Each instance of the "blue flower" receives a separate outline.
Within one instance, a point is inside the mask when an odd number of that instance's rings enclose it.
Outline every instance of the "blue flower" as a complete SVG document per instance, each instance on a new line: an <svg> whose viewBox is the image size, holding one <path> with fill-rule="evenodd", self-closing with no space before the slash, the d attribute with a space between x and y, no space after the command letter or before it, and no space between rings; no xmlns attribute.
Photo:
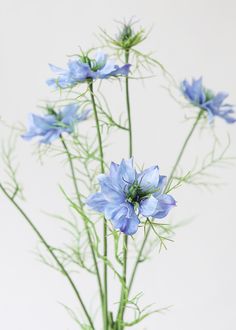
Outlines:
<svg viewBox="0 0 236 330"><path fill-rule="evenodd" d="M137 173L133 166L133 159L128 160L122 160L120 165L112 162L110 166L110 173L107 175L103 174L98 176L101 191L90 196L87 200L87 205L96 211L103 213L106 219L111 221L115 229L119 229L122 232L128 235L133 235L137 230L140 222L139 217L139 213L145 217L160 218L164 218L176 203L173 197L162 192L166 183L166 176L159 176L159 170L157 166L153 166L139 173Z"/></svg>
<svg viewBox="0 0 236 330"><path fill-rule="evenodd" d="M71 134L74 130L74 125L78 122L86 120L91 110L88 110L78 113L79 104L69 104L64 107L57 113L52 109L48 109L49 114L43 116L39 116L34 114L29 114L29 127L28 131L21 136L26 140L30 140L35 137L40 136L42 137L39 142L45 144L49 144L61 136L61 134L65 132Z"/></svg>
<svg viewBox="0 0 236 330"><path fill-rule="evenodd" d="M88 80L102 79L106 79L110 77L127 76L129 72L131 64L126 64L121 67L115 64L113 60L108 59L107 55L102 52L98 52L93 59L85 55L81 56L77 59L69 60L67 65L67 69L62 69L57 67L53 65L50 65L51 70L58 76L48 80L47 83L50 86L64 88L72 87L80 83L84 82Z"/></svg>
<svg viewBox="0 0 236 330"><path fill-rule="evenodd" d="M234 106L223 102L228 97L228 93L221 92L214 94L211 90L205 89L202 83L202 78L196 79L198 80L193 79L191 84L186 80L183 81L181 85L181 89L183 93L186 98L191 104L207 111L208 115L209 122L213 121L215 116L221 117L228 123L234 123L236 120L235 118L231 116L234 112Z"/></svg>

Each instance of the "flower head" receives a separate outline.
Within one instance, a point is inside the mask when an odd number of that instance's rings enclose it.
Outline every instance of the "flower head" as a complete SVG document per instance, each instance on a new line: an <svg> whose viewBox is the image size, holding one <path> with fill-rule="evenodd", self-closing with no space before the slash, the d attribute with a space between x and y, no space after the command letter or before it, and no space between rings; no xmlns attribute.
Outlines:
<svg viewBox="0 0 236 330"><path fill-rule="evenodd" d="M133 27L133 23L131 22L127 23L129 24L124 23L123 25L122 23L122 28L117 36L115 44L120 47L127 50L130 49L135 46L142 42L146 37L143 29L140 30L136 32Z"/></svg>
<svg viewBox="0 0 236 330"><path fill-rule="evenodd" d="M87 200L87 204L93 209L104 214L106 219L111 221L115 229L118 229L122 232L128 235L132 235L137 231L140 221L138 217L140 213L143 217L164 218L169 212L172 207L176 205L176 202L172 196L163 193L163 190L166 183L166 177L159 175L159 169L157 166L153 166L139 173L137 173L133 166L133 159L123 160L120 165L112 162L110 166L110 173L107 175L103 174L98 177L101 191L90 196Z"/></svg>
<svg viewBox="0 0 236 330"><path fill-rule="evenodd" d="M138 30L134 30L134 26L137 22L131 19L127 23L126 21L122 22L120 22L120 27L118 32L116 36L113 37L109 35L106 31L102 30L105 41L112 45L113 46L120 48L126 51L127 51L139 44L146 39L147 34L146 34L144 29L142 28Z"/></svg>
<svg viewBox="0 0 236 330"><path fill-rule="evenodd" d="M100 51L93 58L88 55L83 55L76 59L70 60L67 65L67 69L62 69L50 64L51 69L58 77L50 79L46 82L50 86L65 88L72 87L78 84L89 80L102 79L106 79L110 77L127 76L131 65L130 64L126 64L120 67L115 64L114 60L109 59L107 55Z"/></svg>
<svg viewBox="0 0 236 330"><path fill-rule="evenodd" d="M191 104L207 111L208 117L210 122L212 122L215 116L221 117L228 123L235 123L236 119L231 116L234 112L234 106L223 102L228 97L228 93L220 92L215 95L212 91L205 88L202 83L202 78L198 79L193 79L191 84L185 79L181 84L181 89L185 97Z"/></svg>
<svg viewBox="0 0 236 330"><path fill-rule="evenodd" d="M29 127L28 131L21 136L26 140L30 140L35 137L39 136L42 137L39 142L45 144L49 144L61 136L61 134L65 132L71 134L74 130L74 125L79 122L87 119L90 112L90 110L88 110L78 113L78 108L79 108L78 104L69 104L64 107L58 112L51 108L48 108L48 114L43 116L39 116L34 114L29 114Z"/></svg>

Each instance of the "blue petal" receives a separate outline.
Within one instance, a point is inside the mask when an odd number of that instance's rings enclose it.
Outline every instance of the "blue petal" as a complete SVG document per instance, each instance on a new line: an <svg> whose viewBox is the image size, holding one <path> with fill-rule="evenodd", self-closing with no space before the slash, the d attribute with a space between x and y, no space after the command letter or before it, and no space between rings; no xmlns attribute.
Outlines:
<svg viewBox="0 0 236 330"><path fill-rule="evenodd" d="M102 51L98 51L96 54L94 60L95 58L95 62L97 66L98 65L103 68L106 66L107 62L107 56L108 58L107 54L106 54Z"/></svg>
<svg viewBox="0 0 236 330"><path fill-rule="evenodd" d="M79 108L79 105L75 103L71 103L73 104L69 104L63 107L62 111L61 109L61 113L63 120L71 119L70 118L75 116Z"/></svg>
<svg viewBox="0 0 236 330"><path fill-rule="evenodd" d="M206 108L208 109L207 110L208 120L209 124L212 124L214 120L214 114L211 109Z"/></svg>
<svg viewBox="0 0 236 330"><path fill-rule="evenodd" d="M52 64L49 64L49 66L52 72L59 74L63 74L67 71L66 70L56 66Z"/></svg>
<svg viewBox="0 0 236 330"><path fill-rule="evenodd" d="M139 207L139 211L144 217L148 217L154 215L156 211L158 206L158 200L152 196L149 197L149 198L142 200Z"/></svg>
<svg viewBox="0 0 236 330"><path fill-rule="evenodd" d="M136 173L134 168L133 167L133 159L125 160L123 159L119 167L119 173L120 185L123 186L127 184L130 185L135 181L136 177Z"/></svg>
<svg viewBox="0 0 236 330"><path fill-rule="evenodd" d="M109 176L111 180L114 187L118 190L122 189L123 185L123 184L120 183L120 176L119 171L120 165L117 164L113 162L111 162L110 167L110 171Z"/></svg>
<svg viewBox="0 0 236 330"><path fill-rule="evenodd" d="M36 136L42 136L48 133L52 128L56 121L55 118L55 116L48 115L48 116L43 117L30 113L28 117L29 124L29 128L27 132L26 133L22 135L22 138L29 140Z"/></svg>
<svg viewBox="0 0 236 330"><path fill-rule="evenodd" d="M37 129L41 131L46 131L52 128L55 123L56 123L56 119L54 115L48 115L43 117L33 114L31 114L31 123L32 127L34 127L37 131Z"/></svg>
<svg viewBox="0 0 236 330"><path fill-rule="evenodd" d="M104 211L105 218L108 220L115 219L120 219L120 217L124 217L127 213L127 209L125 207L124 208L122 203L107 203L107 204Z"/></svg>
<svg viewBox="0 0 236 330"><path fill-rule="evenodd" d="M213 98L212 101L212 105L216 107L220 107L224 100L228 97L228 93L222 92L217 93Z"/></svg>
<svg viewBox="0 0 236 330"><path fill-rule="evenodd" d="M119 169L119 165L113 162L111 162L110 167L110 175L113 176L117 174Z"/></svg>
<svg viewBox="0 0 236 330"><path fill-rule="evenodd" d="M99 70L98 71L98 78L103 79L103 78L107 78L111 75L113 75L113 72L116 70L114 61L110 60L108 60L103 67Z"/></svg>
<svg viewBox="0 0 236 330"><path fill-rule="evenodd" d="M77 116L77 120L79 121L83 121L87 119L90 115L92 111L92 109L87 109L87 110L80 112Z"/></svg>
<svg viewBox="0 0 236 330"><path fill-rule="evenodd" d="M158 188L158 192L157 192L153 195L156 196L163 192L167 182L167 177L165 176L160 175L159 177Z"/></svg>
<svg viewBox="0 0 236 330"><path fill-rule="evenodd" d="M172 196L170 195L163 194L158 197L158 202L157 209L153 215L152 213L152 217L155 218L162 218L166 217L170 210L175 206L176 206L176 202Z"/></svg>
<svg viewBox="0 0 236 330"><path fill-rule="evenodd" d="M137 180L143 192L144 191L148 191L157 189L159 182L159 170L158 166L153 166L141 172L138 176Z"/></svg>
<svg viewBox="0 0 236 330"><path fill-rule="evenodd" d="M138 228L138 226L140 223L140 221L135 213L133 213L133 215L129 218L123 219L123 223L121 227L120 226L120 231L127 235L133 235L137 232Z"/></svg>
<svg viewBox="0 0 236 330"><path fill-rule="evenodd" d="M65 131L68 133L72 133L74 130L74 126L75 124L78 120L76 113L79 107L78 104L68 104L70 105L66 105L59 113L62 119L61 118L61 123L65 124L67 127L64 128L64 132Z"/></svg>
<svg viewBox="0 0 236 330"><path fill-rule="evenodd" d="M99 192L97 193L96 193L87 198L86 203L86 204L94 210L100 212L104 212L105 208L107 204L107 200L105 199L103 194Z"/></svg>
<svg viewBox="0 0 236 330"><path fill-rule="evenodd" d="M109 176L102 174L103 175L99 175L98 178L101 188L102 193L104 194L108 202L115 203L119 204L125 200L125 195L124 191L117 186L113 184L112 178Z"/></svg>
<svg viewBox="0 0 236 330"><path fill-rule="evenodd" d="M46 82L49 87L54 87L54 88L58 87L58 83L57 85L56 80L55 78L50 78L52 79L48 79Z"/></svg>
<svg viewBox="0 0 236 330"><path fill-rule="evenodd" d="M119 75L124 76L128 76L130 70L131 64L125 64L124 66L120 67L116 66L115 70L112 73L113 76L117 76Z"/></svg>
<svg viewBox="0 0 236 330"><path fill-rule="evenodd" d="M119 172L120 165L116 164L112 162L110 166L110 171L109 175L103 175L99 176L99 179L100 183L105 182L109 185L116 191L121 193L121 191L123 196L124 194L124 189L123 189L127 184L123 179L120 174L120 170Z"/></svg>
<svg viewBox="0 0 236 330"><path fill-rule="evenodd" d="M137 232L140 221L135 213L134 209L132 205L128 203L124 203L120 205L119 205L115 211L113 210L111 221L115 229L119 229L119 230L127 235L132 235Z"/></svg>
<svg viewBox="0 0 236 330"><path fill-rule="evenodd" d="M40 143L49 144L53 142L54 140L58 139L62 132L60 129L53 129L55 130L51 130L46 133L43 138L39 141Z"/></svg>
<svg viewBox="0 0 236 330"><path fill-rule="evenodd" d="M72 82L82 82L86 80L88 78L93 78L93 75L89 66L87 63L82 63L81 61L75 60L71 60L68 62L68 66L71 77Z"/></svg>
<svg viewBox="0 0 236 330"><path fill-rule="evenodd" d="M202 83L202 78L200 78L196 80L194 79L192 79L192 83L190 85L189 82L186 80L184 80L181 84L181 88L184 95L189 101L195 105L201 106L199 105L201 105L205 102L206 98L205 92Z"/></svg>
<svg viewBox="0 0 236 330"><path fill-rule="evenodd" d="M49 66L52 72L54 72L58 76L57 78L53 78L49 79L46 81L48 86L51 86L55 88L59 87L64 88L68 86L68 72L64 69L63 69L51 64L49 64Z"/></svg>
<svg viewBox="0 0 236 330"><path fill-rule="evenodd" d="M215 95L211 101L206 102L204 107L207 111L208 113L209 123L213 122L214 116L217 116L222 118L228 123L235 123L236 119L230 116L234 113L233 106L229 104L223 104L223 103L226 97L227 99L228 94L223 92L220 92Z"/></svg>

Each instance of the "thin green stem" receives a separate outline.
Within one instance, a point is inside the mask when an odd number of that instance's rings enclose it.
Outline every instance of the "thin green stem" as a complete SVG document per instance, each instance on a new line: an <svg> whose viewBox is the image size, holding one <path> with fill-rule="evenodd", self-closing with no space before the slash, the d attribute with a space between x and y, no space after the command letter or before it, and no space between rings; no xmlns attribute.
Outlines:
<svg viewBox="0 0 236 330"><path fill-rule="evenodd" d="M170 185L176 170L182 158L188 144L193 134L202 115L204 111L205 110L200 110L200 111L184 142L176 161L170 174L169 179L166 185L166 187L164 193L168 192L169 188ZM151 226L149 226L145 235L142 242L141 247L138 254L132 271L131 276L128 287L128 296L130 292L134 281L134 280L137 270L139 264L146 244L148 240L149 235L151 231Z"/></svg>
<svg viewBox="0 0 236 330"><path fill-rule="evenodd" d="M128 235L124 235L123 246L123 271L122 278L121 293L120 297L119 308L117 316L117 324L118 330L122 330L124 328L123 325L124 322L123 321L124 313L127 302L128 295L127 284L127 266L128 246Z"/></svg>
<svg viewBox="0 0 236 330"><path fill-rule="evenodd" d="M28 216L23 210L8 193L1 183L0 184L0 189L9 200L16 208L19 212L24 218L33 230L50 254L57 264L61 271L67 279L73 290L76 296L79 301L88 321L92 329L95 330L95 328L93 324L93 322L87 310L79 292L77 288L69 274L54 252L53 253L53 248L48 244L46 240L31 220Z"/></svg>
<svg viewBox="0 0 236 330"><path fill-rule="evenodd" d="M128 74L125 78L125 86L126 102L128 121L129 140L129 157L132 157L133 155L133 144L132 139L133 141L132 134L132 128L131 111L130 104L129 87L129 77ZM128 64L129 62L129 50L126 50L125 53L125 63Z"/></svg>
<svg viewBox="0 0 236 330"><path fill-rule="evenodd" d="M188 143L194 132L200 119L204 112L204 110L200 110L200 111L196 119L183 144L179 154L173 167L169 177L166 185L165 192L168 192L170 188L171 183L178 166L181 160Z"/></svg>
<svg viewBox="0 0 236 330"><path fill-rule="evenodd" d="M134 267L132 271L131 276L128 287L128 296L130 292L132 287L136 272L139 264L142 257L143 251L144 249L148 238L151 230L151 226L149 226L146 232L137 257L135 262Z"/></svg>
<svg viewBox="0 0 236 330"><path fill-rule="evenodd" d="M103 306L103 291L101 279L97 261L94 246L91 235L87 220L85 218L84 221L86 231L88 238L91 251L95 269L96 274L99 288L99 292L102 306ZM73 161L71 154L62 136L61 137L61 141L67 155L70 167L72 178L73 183L76 194L77 200L79 204L81 210L83 210L83 204L81 200L81 196L80 195L74 168Z"/></svg>
<svg viewBox="0 0 236 330"><path fill-rule="evenodd" d="M95 120L97 133L99 150L100 161L101 173L104 173L104 161L103 146L101 134L99 121L97 109L95 99L93 88L93 82L91 81L89 81L89 88L90 92L91 100L92 103Z"/></svg>
<svg viewBox="0 0 236 330"><path fill-rule="evenodd" d="M104 282L103 280L104 293L103 298L104 296L104 308L103 312L104 330L108 330L108 281L107 256L107 225L105 217L103 220L103 270ZM97 133L99 150L100 161L101 173L105 173L104 163L104 159L103 146L98 115L95 98L94 95L93 86L93 82L89 80L88 84L90 92L91 100L92 103L95 120Z"/></svg>
<svg viewBox="0 0 236 330"><path fill-rule="evenodd" d="M123 325L123 319L128 296L127 284L127 269L128 247L128 235L124 235L123 242L123 267L122 282L120 299L119 308L117 316L118 327L119 326L121 330L124 328ZM129 76L127 75L125 79L125 91L126 105L128 121L129 143L129 157L133 156L132 130L131 109L130 104L129 83ZM129 49L125 50L125 63L128 64L129 62Z"/></svg>
<svg viewBox="0 0 236 330"><path fill-rule="evenodd" d="M74 186L76 194L76 195L80 208L83 209L83 203L82 203L78 187L77 182L77 181L74 168L72 157L70 152L62 136L60 138L63 146L65 150L69 163L72 177L72 179Z"/></svg>

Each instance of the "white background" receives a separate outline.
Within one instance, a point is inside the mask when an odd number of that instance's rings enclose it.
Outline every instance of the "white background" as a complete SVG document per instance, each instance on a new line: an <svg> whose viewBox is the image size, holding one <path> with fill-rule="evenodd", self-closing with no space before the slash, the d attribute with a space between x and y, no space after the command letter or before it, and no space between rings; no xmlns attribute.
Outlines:
<svg viewBox="0 0 236 330"><path fill-rule="evenodd" d="M99 26L114 30L114 21L134 16L140 19L140 24L147 27L153 26L150 38L145 44L145 50L155 50L157 57L179 81L184 78L203 76L206 85L215 90L224 90L230 92L230 103L236 103L236 49L235 42L236 20L236 5L234 0L194 0L98 1L65 0L55 1L9 0L1 2L0 9L0 64L1 116L4 121L10 123L25 122L28 111L35 111L39 100L48 98L50 94L44 81L51 76L47 66L48 61L60 65L65 64L65 55L78 51L78 46L85 48L98 44L94 34ZM134 328L138 330L144 329L181 330L234 330L236 326L235 310L236 306L235 226L235 167L217 170L220 180L227 184L210 192L187 186L175 193L178 205L172 216L174 222L194 217L192 223L176 231L175 242L168 244L168 250L156 255L138 274L136 290L145 292L144 303L156 302L158 307L172 306L169 311L152 317ZM77 328L60 303L76 306L73 295L62 277L38 262L34 253L37 247L37 242L33 234L2 194L0 200L0 258L1 262L0 283L0 329L9 330L73 330ZM163 174L167 174L191 123L182 121L185 113L168 95L157 78L146 83L145 88L135 81L131 89L132 94L136 161L147 166L157 162L160 166ZM41 211L59 212L64 208L56 202L61 199L57 183L64 183L65 177L62 164L53 159L47 159L43 168L32 153L35 148L19 140L17 157L21 165L19 176L24 185L28 203L26 209L50 241L61 242L64 237L56 222ZM201 135L196 134L182 164L186 171L192 164L196 153L206 153L212 134L208 131ZM231 135L231 146L230 155L235 155L235 126L230 126L217 119L215 130L220 140L225 143L227 130ZM108 158L119 162L126 152L124 140L114 142ZM93 289L88 285L86 277L81 275L78 280L85 296ZM7 130L1 126L0 134L1 140L7 137ZM117 100L114 88L111 100Z"/></svg>

